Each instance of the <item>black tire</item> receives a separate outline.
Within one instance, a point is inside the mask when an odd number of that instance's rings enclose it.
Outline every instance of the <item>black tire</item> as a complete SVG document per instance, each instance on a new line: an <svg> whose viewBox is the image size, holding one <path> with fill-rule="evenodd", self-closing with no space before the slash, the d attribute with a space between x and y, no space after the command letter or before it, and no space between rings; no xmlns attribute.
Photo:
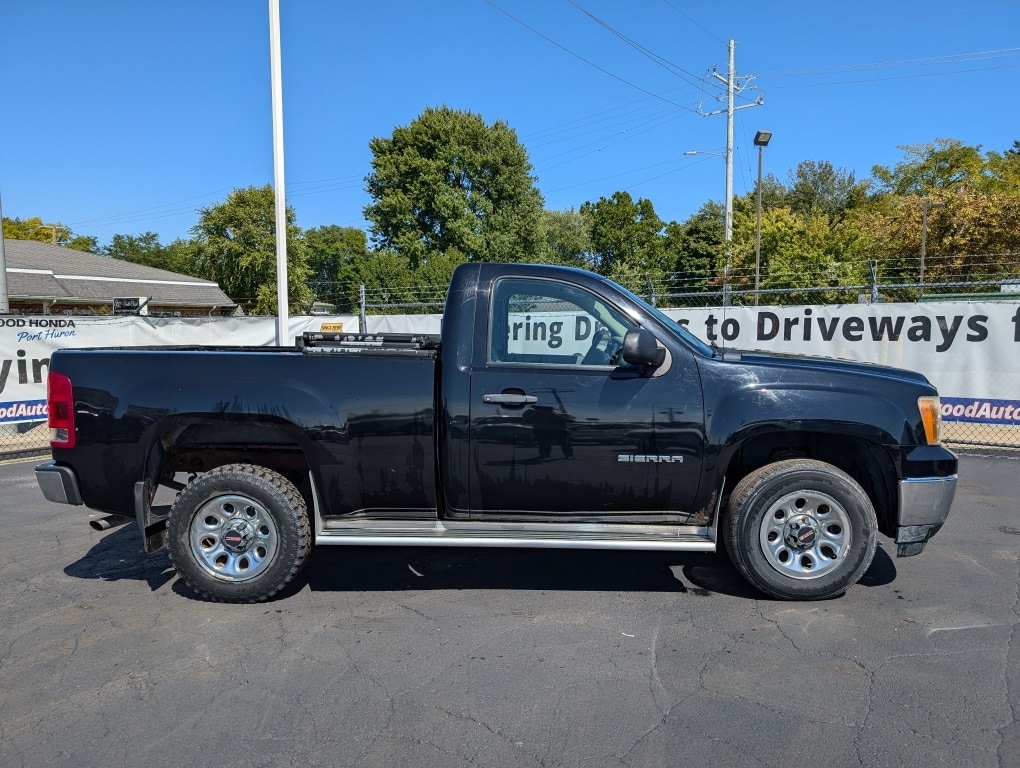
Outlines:
<svg viewBox="0 0 1020 768"><path fill-rule="evenodd" d="M311 548L310 524L304 499L292 483L277 472L251 464L224 465L200 476L180 493L171 509L167 526L168 549L171 561L177 572L196 593L211 601L252 603L265 601L289 584L306 564Z"/></svg>
<svg viewBox="0 0 1020 768"><path fill-rule="evenodd" d="M827 599L841 595L864 575L873 560L877 543L877 521L874 508L868 496L858 483L836 467L817 460L794 459L769 464L749 474L738 483L730 497L722 532L729 555L738 571L756 589L775 598L808 600Z"/></svg>

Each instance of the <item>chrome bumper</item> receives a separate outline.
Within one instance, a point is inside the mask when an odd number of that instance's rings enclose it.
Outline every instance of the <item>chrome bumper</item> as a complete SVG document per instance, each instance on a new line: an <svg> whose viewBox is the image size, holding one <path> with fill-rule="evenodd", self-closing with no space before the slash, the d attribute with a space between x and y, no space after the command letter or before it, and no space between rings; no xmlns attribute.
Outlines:
<svg viewBox="0 0 1020 768"><path fill-rule="evenodd" d="M920 554L928 540L937 533L946 519L955 496L957 475L945 477L911 478L899 481L899 498L898 521L895 538L898 556L905 557Z"/></svg>
<svg viewBox="0 0 1020 768"><path fill-rule="evenodd" d="M899 497L898 526L941 525L946 519L956 493L957 475L945 477L913 478L899 480Z"/></svg>
<svg viewBox="0 0 1020 768"><path fill-rule="evenodd" d="M60 503L76 505L83 504L76 475L73 470L68 467L60 466L53 461L49 461L37 466L35 470L37 482L45 498L50 501Z"/></svg>

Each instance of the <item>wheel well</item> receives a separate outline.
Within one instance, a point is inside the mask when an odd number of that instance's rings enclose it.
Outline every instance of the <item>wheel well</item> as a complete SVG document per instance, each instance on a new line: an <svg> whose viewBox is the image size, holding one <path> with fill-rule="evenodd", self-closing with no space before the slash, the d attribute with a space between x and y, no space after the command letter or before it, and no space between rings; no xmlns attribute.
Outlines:
<svg viewBox="0 0 1020 768"><path fill-rule="evenodd" d="M285 477L299 489L311 510L313 501L309 481L309 462L296 436L282 426L272 424L219 422L182 425L165 433L160 440L162 448L162 466L158 473L159 483L174 487L174 478L179 472L194 476L224 465L238 463L255 464L277 472Z"/></svg>
<svg viewBox="0 0 1020 768"><path fill-rule="evenodd" d="M757 468L779 461L795 458L811 458L829 463L850 475L867 493L875 509L881 531L887 535L895 535L896 493L895 468L887 453L878 445L859 438L833 434L805 431L776 433L755 436L741 445L728 464L726 472L726 495L744 477Z"/></svg>

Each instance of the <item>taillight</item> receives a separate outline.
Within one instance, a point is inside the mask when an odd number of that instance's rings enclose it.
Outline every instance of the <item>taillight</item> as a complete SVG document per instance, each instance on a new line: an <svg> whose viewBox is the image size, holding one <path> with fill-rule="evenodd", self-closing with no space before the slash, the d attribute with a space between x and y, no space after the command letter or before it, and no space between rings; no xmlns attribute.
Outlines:
<svg viewBox="0 0 1020 768"><path fill-rule="evenodd" d="M941 428L941 413L940 398L936 396L923 396L918 399L918 403L926 440L928 445L938 445L941 441L940 426Z"/></svg>
<svg viewBox="0 0 1020 768"><path fill-rule="evenodd" d="M72 387L71 380L66 376L57 373L49 372L47 390L48 422L51 448L75 448L76 441Z"/></svg>

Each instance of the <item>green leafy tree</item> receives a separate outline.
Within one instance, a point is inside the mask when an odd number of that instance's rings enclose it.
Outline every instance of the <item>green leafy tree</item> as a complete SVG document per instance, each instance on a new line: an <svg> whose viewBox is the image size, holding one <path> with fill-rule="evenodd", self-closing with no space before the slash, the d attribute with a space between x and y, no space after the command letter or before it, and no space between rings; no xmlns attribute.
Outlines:
<svg viewBox="0 0 1020 768"><path fill-rule="evenodd" d="M867 262L861 258L863 245L854 240L861 232L842 226L833 227L827 216L817 212L804 215L787 207L763 211L761 227L761 254L759 282L763 302L783 304L812 303L854 300L867 280ZM755 278L755 249L756 227L755 215L746 209L736 211L734 219L733 261L731 284L735 290L753 291ZM753 294L743 294L734 303L748 303L753 301ZM782 288L782 293L769 293ZM816 289L799 291L791 289Z"/></svg>
<svg viewBox="0 0 1020 768"><path fill-rule="evenodd" d="M39 216L23 220L19 218L4 218L3 220L3 236L9 239L27 240L60 244L71 236L70 230L62 225L58 224L45 224Z"/></svg>
<svg viewBox="0 0 1020 768"><path fill-rule="evenodd" d="M721 204L709 201L683 223L671 222L666 226L664 247L672 272L669 288L671 293L693 293L715 290L714 279L721 271L724 241L724 210ZM676 303L683 305L691 303L690 297L677 297Z"/></svg>
<svg viewBox="0 0 1020 768"><path fill-rule="evenodd" d="M926 196L934 190L943 190L962 184L978 187L982 186L985 163L979 147L966 146L959 140L942 138L930 143L899 146L906 156L892 168L875 165L872 170L879 192L898 196L913 195Z"/></svg>
<svg viewBox="0 0 1020 768"><path fill-rule="evenodd" d="M274 314L277 306L274 195L271 185L233 190L223 203L200 209L200 220L191 230L196 239L197 263L203 277L216 281L227 294L247 311L259 314ZM292 208L288 207L286 212L287 234L288 304L292 313L306 310L313 298L307 284L309 274L304 242Z"/></svg>
<svg viewBox="0 0 1020 768"><path fill-rule="evenodd" d="M199 243L191 239L179 238L162 247L162 264L157 267L181 274L201 277L201 268L199 264Z"/></svg>
<svg viewBox="0 0 1020 768"><path fill-rule="evenodd" d="M408 126L396 128L390 138L372 138L372 171L367 178L367 190L373 201L365 210L376 246L403 254L413 268L452 250L474 260L509 262L538 260L545 252L541 228L542 197L535 186L530 162L514 131L501 121L488 126L479 115L443 107L427 109Z"/></svg>
<svg viewBox="0 0 1020 768"><path fill-rule="evenodd" d="M305 230L304 237L309 273L309 288L318 300L332 302L341 311L353 311L358 305L359 295L359 272L364 262L370 256L365 232L358 228L328 225Z"/></svg>
<svg viewBox="0 0 1020 768"><path fill-rule="evenodd" d="M415 285L412 267L406 257L391 250L381 250L372 253L358 265L358 283L365 286L368 304L412 304L421 300L421 291ZM372 311L377 312L391 311L399 313L408 311L405 307L396 307L391 310L374 306Z"/></svg>
<svg viewBox="0 0 1020 768"><path fill-rule="evenodd" d="M188 275L200 276L200 270L196 262L194 245L189 241L178 239L167 245L162 245L157 234L150 231L138 236L118 234L114 235L110 243L101 249L101 253L110 257L142 265Z"/></svg>
<svg viewBox="0 0 1020 768"><path fill-rule="evenodd" d="M791 183L787 197L787 203L791 210L802 215L820 214L825 216L831 221L838 219L849 209L864 202L867 195L867 182L858 182L853 173L841 168L837 169L829 161L801 161L790 175Z"/></svg>
<svg viewBox="0 0 1020 768"><path fill-rule="evenodd" d="M62 247L98 254L102 253L96 237L83 235L76 235L67 227L61 224L45 224L40 217L34 217L24 220L17 218L12 219L4 217L3 222L3 236L10 239L29 240L41 242L54 243Z"/></svg>
<svg viewBox="0 0 1020 768"><path fill-rule="evenodd" d="M79 235L74 235L61 245L67 248L95 254L101 254L101 249L97 238L93 236Z"/></svg>
<svg viewBox="0 0 1020 768"><path fill-rule="evenodd" d="M986 157L987 172L986 177L986 187L987 191L998 193L1004 193L1020 197L1020 141L1014 141L1012 146L1003 153L989 152Z"/></svg>
<svg viewBox="0 0 1020 768"><path fill-rule="evenodd" d="M543 229L546 245L546 254L542 262L580 267L587 266L591 247L591 240L587 220L578 212L572 209L556 211L546 210L542 212Z"/></svg>
<svg viewBox="0 0 1020 768"><path fill-rule="evenodd" d="M592 265L596 271L636 290L642 290L648 280L660 281L667 270L663 231L665 224L655 211L651 201L644 199L634 200L628 192L620 191L607 198L601 198L594 203L585 202L579 211L588 223L591 241Z"/></svg>
<svg viewBox="0 0 1020 768"><path fill-rule="evenodd" d="M343 227L335 225L328 225L305 230L304 237L308 266L313 280L341 281L354 279L357 273L358 264L369 256L367 237L364 231L355 227Z"/></svg>

